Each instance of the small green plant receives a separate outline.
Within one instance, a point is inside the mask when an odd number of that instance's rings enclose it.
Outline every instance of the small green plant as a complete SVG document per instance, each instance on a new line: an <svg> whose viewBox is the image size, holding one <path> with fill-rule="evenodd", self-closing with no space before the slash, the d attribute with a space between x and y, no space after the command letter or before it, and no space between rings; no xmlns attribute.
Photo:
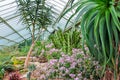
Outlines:
<svg viewBox="0 0 120 80"><path fill-rule="evenodd" d="M59 59L61 55L59 54L61 51L61 50L54 48L54 47L53 43L48 42L46 41L47 42L41 41L37 41L35 47L34 51L35 50L37 50L37 54L34 54L37 56L41 58L42 57L47 58L47 60L54 59Z"/></svg>
<svg viewBox="0 0 120 80"><path fill-rule="evenodd" d="M36 67L33 63L32 65L28 66L28 70L31 71L33 71L37 68Z"/></svg>
<svg viewBox="0 0 120 80"><path fill-rule="evenodd" d="M50 48L43 51L45 52L42 53L48 60L53 59L59 59L61 57L61 53L60 55L61 51L62 50L58 49L52 47ZM47 44L50 45L52 44Z"/></svg>
<svg viewBox="0 0 120 80"><path fill-rule="evenodd" d="M16 70L16 68L11 64L3 64L2 69L3 69L8 72L12 72Z"/></svg>
<svg viewBox="0 0 120 80"><path fill-rule="evenodd" d="M24 62L24 61L17 59L14 55L11 59L11 60L13 64L13 65L17 65L25 63Z"/></svg>
<svg viewBox="0 0 120 80"><path fill-rule="evenodd" d="M4 80L3 79L5 72L10 72L15 70L15 66L14 68L12 61L11 63L11 60L10 60L13 55L11 53L12 51L9 52L9 55L6 47L5 49L2 49L5 50L6 49L7 50L2 52L4 53L0 53L0 80Z"/></svg>
<svg viewBox="0 0 120 80"><path fill-rule="evenodd" d="M9 63L8 64L12 62L10 60L12 56L13 55L9 52L11 54L9 54L5 52L6 53L0 53L0 63L2 64L7 63L5 64Z"/></svg>
<svg viewBox="0 0 120 80"><path fill-rule="evenodd" d="M2 65L0 65L0 80L2 80L4 76L5 71Z"/></svg>
<svg viewBox="0 0 120 80"><path fill-rule="evenodd" d="M30 80L31 79L31 75L32 71L34 71L36 68L37 67L33 64L29 66L28 67L27 79Z"/></svg>
<svg viewBox="0 0 120 80"><path fill-rule="evenodd" d="M80 34L81 34L79 30L75 29L76 30L70 30L63 32L63 31L59 29L59 30L55 32L55 33L50 36L50 40L51 39L53 43L56 48L61 49L66 53L70 54L72 50L72 48L80 48L81 46L80 42L81 44L81 39Z"/></svg>
<svg viewBox="0 0 120 80"><path fill-rule="evenodd" d="M34 51L36 52L35 55L35 56L39 56L44 48L45 51L45 42L43 41L37 41L35 45Z"/></svg>
<svg viewBox="0 0 120 80"><path fill-rule="evenodd" d="M3 79L5 72L9 72L8 73L15 71L15 67L11 64L1 64L0 67L0 79Z"/></svg>
<svg viewBox="0 0 120 80"><path fill-rule="evenodd" d="M22 53L26 53L29 51L30 46L24 46L22 47L21 47L19 51ZM25 55L26 55L27 54L25 54Z"/></svg>

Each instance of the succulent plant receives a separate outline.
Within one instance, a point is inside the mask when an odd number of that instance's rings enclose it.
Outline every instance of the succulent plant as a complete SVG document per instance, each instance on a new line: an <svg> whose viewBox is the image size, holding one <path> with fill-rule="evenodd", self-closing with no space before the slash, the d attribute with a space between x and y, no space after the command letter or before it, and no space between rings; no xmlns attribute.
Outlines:
<svg viewBox="0 0 120 80"><path fill-rule="evenodd" d="M11 74L10 72L9 80L22 80L20 78L20 74L17 72L12 72Z"/></svg>

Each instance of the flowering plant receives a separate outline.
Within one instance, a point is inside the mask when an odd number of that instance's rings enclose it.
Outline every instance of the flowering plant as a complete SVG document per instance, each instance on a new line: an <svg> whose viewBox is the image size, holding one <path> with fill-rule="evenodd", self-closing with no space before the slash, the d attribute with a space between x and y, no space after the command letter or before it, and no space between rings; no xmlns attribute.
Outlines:
<svg viewBox="0 0 120 80"><path fill-rule="evenodd" d="M18 72L12 72L9 77L9 80L21 80L20 75Z"/></svg>
<svg viewBox="0 0 120 80"><path fill-rule="evenodd" d="M61 56L60 51L61 53L61 50L54 48L52 43L45 45L45 48L41 50L41 54L39 54L45 56L48 60L53 59L59 59Z"/></svg>
<svg viewBox="0 0 120 80"><path fill-rule="evenodd" d="M58 59L53 59L49 61L48 68L48 73L47 75L52 78L56 78L55 77L59 78L63 78L71 80L85 80L90 79L95 80L93 79L98 80L99 78L99 72L101 68L97 61L93 61L91 57L89 55L85 55L82 51L83 50L77 49L73 49L72 51L72 55L70 56L63 53L61 53L61 56L63 56Z"/></svg>

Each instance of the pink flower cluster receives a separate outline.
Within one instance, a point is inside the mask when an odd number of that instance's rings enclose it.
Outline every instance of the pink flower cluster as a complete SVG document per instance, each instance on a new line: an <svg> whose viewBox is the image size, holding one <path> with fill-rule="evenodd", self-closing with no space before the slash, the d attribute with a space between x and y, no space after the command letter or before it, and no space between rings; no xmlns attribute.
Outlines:
<svg viewBox="0 0 120 80"><path fill-rule="evenodd" d="M72 80L86 80L90 79L90 78L92 74L92 69L95 69L96 72L98 70L95 68L99 68L95 66L98 66L99 65L98 62L94 61L93 62L89 55L85 55L82 51L83 50L77 49L73 49L72 52L73 50L72 54L73 53L71 56L67 55L62 52L61 54L62 58L61 56L60 59L54 59L50 60L49 64L48 65L48 71L47 75L56 78L54 77L65 78ZM85 75L88 74L87 76Z"/></svg>
<svg viewBox="0 0 120 80"><path fill-rule="evenodd" d="M51 48L48 52L50 53L48 54L51 54L55 52L58 52L59 50L55 48Z"/></svg>
<svg viewBox="0 0 120 80"><path fill-rule="evenodd" d="M41 52L40 56L43 55L49 60L50 59L55 59L58 58L56 59L60 58L60 54L58 54L62 51L59 49L54 48L52 43L49 44L48 43L45 47L45 48L42 49Z"/></svg>
<svg viewBox="0 0 120 80"><path fill-rule="evenodd" d="M44 47L46 48L50 48L54 45L51 43L49 44L48 44Z"/></svg>

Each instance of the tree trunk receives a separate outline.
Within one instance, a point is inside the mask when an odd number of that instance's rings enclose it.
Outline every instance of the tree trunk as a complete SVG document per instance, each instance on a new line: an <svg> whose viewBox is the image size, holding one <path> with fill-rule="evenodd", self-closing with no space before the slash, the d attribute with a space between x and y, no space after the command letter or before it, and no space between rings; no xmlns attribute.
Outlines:
<svg viewBox="0 0 120 80"><path fill-rule="evenodd" d="M35 24L33 22L32 34L32 45L34 42L35 34L34 36L35 30Z"/></svg>
<svg viewBox="0 0 120 80"><path fill-rule="evenodd" d="M28 66L29 58L32 53L33 47L34 49L35 44L39 38L42 31L43 30L40 30L37 37L33 43L32 44L29 50L24 64L24 68L27 68Z"/></svg>
<svg viewBox="0 0 120 80"><path fill-rule="evenodd" d="M24 64L24 68L27 68L28 66L29 58L31 54L34 47L35 43L33 42L30 48L27 56Z"/></svg>
<svg viewBox="0 0 120 80"><path fill-rule="evenodd" d="M34 38L35 38L34 32L35 34L35 25L33 21L32 33L32 44L27 55L24 65L24 68L27 68L29 60L29 58L31 54L35 44Z"/></svg>

